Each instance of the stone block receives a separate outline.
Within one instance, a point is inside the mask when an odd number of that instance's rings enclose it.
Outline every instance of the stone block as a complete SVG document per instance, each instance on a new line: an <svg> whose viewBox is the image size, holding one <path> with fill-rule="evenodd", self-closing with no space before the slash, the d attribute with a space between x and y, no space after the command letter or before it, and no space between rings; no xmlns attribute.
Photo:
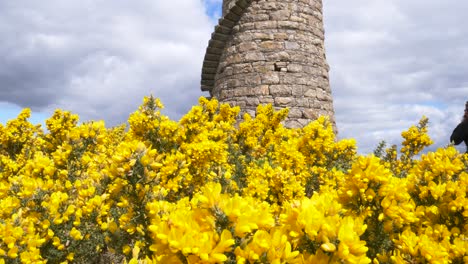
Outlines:
<svg viewBox="0 0 468 264"><path fill-rule="evenodd" d="M295 120L301 125L298 127L303 127L310 123L312 121L309 119L300 118L300 119Z"/></svg>
<svg viewBox="0 0 468 264"><path fill-rule="evenodd" d="M298 120L292 119L288 119L290 120L285 120L284 122L284 126L288 128L298 128L302 127L302 124L297 121Z"/></svg>
<svg viewBox="0 0 468 264"><path fill-rule="evenodd" d="M272 34L264 33L260 33L256 32L251 34L252 38L252 39L259 40L272 40L274 39L274 35Z"/></svg>
<svg viewBox="0 0 468 264"><path fill-rule="evenodd" d="M300 47L299 43L295 42L287 41L285 43L285 48L288 50L295 50L300 49Z"/></svg>
<svg viewBox="0 0 468 264"><path fill-rule="evenodd" d="M245 113L250 115L251 117L255 117L256 115L256 111L252 109L247 109L245 112Z"/></svg>
<svg viewBox="0 0 468 264"><path fill-rule="evenodd" d="M245 100L247 106L256 106L260 104L260 102L258 98L256 97L247 97Z"/></svg>
<svg viewBox="0 0 468 264"><path fill-rule="evenodd" d="M236 97L240 97L248 95L248 89L250 88L246 87L238 87L234 89L233 90L233 96Z"/></svg>
<svg viewBox="0 0 468 264"><path fill-rule="evenodd" d="M243 52L250 51L257 49L257 44L254 42L243 42L245 43L240 43L238 46L238 48L239 52Z"/></svg>
<svg viewBox="0 0 468 264"><path fill-rule="evenodd" d="M264 96L266 97L260 97L259 99L261 104L274 104L274 100L273 98L269 96L268 97Z"/></svg>
<svg viewBox="0 0 468 264"><path fill-rule="evenodd" d="M301 64L307 64L310 59L311 56L313 56L313 54L302 52L294 51L296 52L291 52L291 62L293 62Z"/></svg>
<svg viewBox="0 0 468 264"><path fill-rule="evenodd" d="M292 93L292 89L290 85L283 85L279 84L281 85L270 85L270 94L273 96L290 96Z"/></svg>
<svg viewBox="0 0 468 264"><path fill-rule="evenodd" d="M282 42L272 41L264 41L259 44L260 49L267 51L281 50L284 49L284 45Z"/></svg>
<svg viewBox="0 0 468 264"><path fill-rule="evenodd" d="M232 28L221 25L217 25L214 32L217 33L224 35L229 35L231 31Z"/></svg>
<svg viewBox="0 0 468 264"><path fill-rule="evenodd" d="M235 98L235 100L231 100L230 99L229 104L233 106L238 106L242 108L245 108L246 107L246 103L243 97L238 97L240 98Z"/></svg>
<svg viewBox="0 0 468 264"><path fill-rule="evenodd" d="M241 25L243 23L250 22L248 23L253 22L255 21L255 15L254 13L246 12L248 13L244 13L241 20L240 21Z"/></svg>
<svg viewBox="0 0 468 264"><path fill-rule="evenodd" d="M203 67L202 70L202 74L215 74L217 72L217 68Z"/></svg>
<svg viewBox="0 0 468 264"><path fill-rule="evenodd" d="M233 75L233 68L231 67L226 67L223 72L224 75L227 76Z"/></svg>
<svg viewBox="0 0 468 264"><path fill-rule="evenodd" d="M319 116L316 110L312 109L304 109L303 112L303 117L305 117L305 118L314 120L318 118Z"/></svg>
<svg viewBox="0 0 468 264"><path fill-rule="evenodd" d="M268 14L256 14L256 16L254 16L254 21L268 21L270 17L269 16Z"/></svg>
<svg viewBox="0 0 468 264"><path fill-rule="evenodd" d="M303 68L302 65L298 64L291 63L287 65L287 68L288 72L296 73L298 72L302 72Z"/></svg>
<svg viewBox="0 0 468 264"><path fill-rule="evenodd" d="M282 61L278 61L280 62L275 62L274 65L274 70L277 71L281 71L283 69L287 69L288 63L289 62Z"/></svg>
<svg viewBox="0 0 468 264"><path fill-rule="evenodd" d="M243 63L239 64L235 64L232 66L233 70L233 74L238 74L249 73L254 72L251 64L249 63Z"/></svg>
<svg viewBox="0 0 468 264"><path fill-rule="evenodd" d="M321 105L320 101L317 100L319 99L313 98L309 98L308 97L309 101L310 108L316 109L320 108L320 103Z"/></svg>
<svg viewBox="0 0 468 264"><path fill-rule="evenodd" d="M302 116L302 110L299 108L290 108L289 111L288 117L291 118L301 118Z"/></svg>
<svg viewBox="0 0 468 264"><path fill-rule="evenodd" d="M215 68L219 65L219 61L211 61L205 60L203 64L203 68L207 67L208 68Z"/></svg>
<svg viewBox="0 0 468 264"><path fill-rule="evenodd" d="M288 73L284 75L281 81L285 84L291 84L306 85L309 78L307 75L299 73Z"/></svg>
<svg viewBox="0 0 468 264"><path fill-rule="evenodd" d="M230 89L243 85L243 81L242 81L238 79L230 79L226 82L227 84L228 89Z"/></svg>
<svg viewBox="0 0 468 264"><path fill-rule="evenodd" d="M234 94L233 90L232 90L225 89L220 91L219 99L230 98L231 98L235 95Z"/></svg>
<svg viewBox="0 0 468 264"><path fill-rule="evenodd" d="M214 80L201 80L201 84L207 86L212 86L210 87L214 86Z"/></svg>
<svg viewBox="0 0 468 264"><path fill-rule="evenodd" d="M264 9L265 10L276 10L278 9L277 4L276 2L270 1L265 1L263 2L262 3L262 4L260 8Z"/></svg>
<svg viewBox="0 0 468 264"><path fill-rule="evenodd" d="M317 93L317 99L321 101L324 101L329 99L329 98L326 93L322 90L318 90Z"/></svg>
<svg viewBox="0 0 468 264"><path fill-rule="evenodd" d="M237 34L233 36L232 41L233 44L238 43L249 41L253 40L253 39L252 35L248 34ZM227 46L229 45L228 43Z"/></svg>
<svg viewBox="0 0 468 264"><path fill-rule="evenodd" d="M245 54L245 62L262 61L266 60L263 54L264 53L258 52L249 52Z"/></svg>
<svg viewBox="0 0 468 264"><path fill-rule="evenodd" d="M266 88L267 90L265 91L265 87L264 87L262 85L253 87L252 86L238 87L234 89L234 95L238 97L243 96L257 96L268 95L268 87Z"/></svg>
<svg viewBox="0 0 468 264"><path fill-rule="evenodd" d="M262 73L262 74L270 72L270 71L274 71L274 66L272 64L268 64L264 63L262 64L252 63L252 66L255 72Z"/></svg>
<svg viewBox="0 0 468 264"><path fill-rule="evenodd" d="M228 28L231 28L235 26L236 22L234 21L228 20L230 19L222 18L224 19L220 19L218 23L219 25L224 26Z"/></svg>
<svg viewBox="0 0 468 264"><path fill-rule="evenodd" d="M282 21L283 20L288 20L288 19L290 16L290 11L286 9L284 10L280 10L271 12L269 18L272 20Z"/></svg>
<svg viewBox="0 0 468 264"><path fill-rule="evenodd" d="M313 11L313 16L315 16L317 18L321 21L323 21L323 14L321 12L317 11Z"/></svg>
<svg viewBox="0 0 468 264"><path fill-rule="evenodd" d="M244 9L237 5L235 5L230 8L230 12L232 12L237 15L240 16L244 13L243 12Z"/></svg>
<svg viewBox="0 0 468 264"><path fill-rule="evenodd" d="M238 63L244 62L243 61L242 56L239 54L234 54L232 55L227 57L226 60L229 64Z"/></svg>
<svg viewBox="0 0 468 264"><path fill-rule="evenodd" d="M323 109L327 111L333 112L333 106L330 100L330 103L326 104L323 104Z"/></svg>
<svg viewBox="0 0 468 264"><path fill-rule="evenodd" d="M293 105L294 101L294 99L290 97L275 97L275 104L282 107L288 107Z"/></svg>
<svg viewBox="0 0 468 264"><path fill-rule="evenodd" d="M237 22L239 20L240 16L234 12L229 12L223 17L226 19L230 21Z"/></svg>
<svg viewBox="0 0 468 264"><path fill-rule="evenodd" d="M307 24L308 20L307 22L307 19L305 19L299 16L290 16L289 20L295 22L306 24Z"/></svg>
<svg viewBox="0 0 468 264"><path fill-rule="evenodd" d="M221 56L216 54L214 54L206 53L205 56L205 60L210 61L219 61L219 60Z"/></svg>
<svg viewBox="0 0 468 264"><path fill-rule="evenodd" d="M248 22L246 23L242 23L239 25L240 29L239 30L245 31L254 29L255 28L255 24L252 22Z"/></svg>
<svg viewBox="0 0 468 264"><path fill-rule="evenodd" d="M240 31L240 26L239 25L235 25L232 29L231 33L234 34L235 34Z"/></svg>
<svg viewBox="0 0 468 264"><path fill-rule="evenodd" d="M306 98L296 98L296 105L299 107L307 108L310 107L309 102L310 101Z"/></svg>
<svg viewBox="0 0 468 264"><path fill-rule="evenodd" d="M267 54L266 53L266 57L267 61L290 61L290 55L288 52L284 51L278 51L280 52L275 52Z"/></svg>
<svg viewBox="0 0 468 264"><path fill-rule="evenodd" d="M255 75L245 76L245 78L244 80L246 84L251 86L254 85L258 85L262 84L262 78L257 74Z"/></svg>
<svg viewBox="0 0 468 264"><path fill-rule="evenodd" d="M299 29L299 24L298 22L288 21L278 21L277 23L277 27L280 29Z"/></svg>
<svg viewBox="0 0 468 264"><path fill-rule="evenodd" d="M252 1L246 0L236 0L238 1L233 1L233 3L236 3L234 4L242 8L243 9L247 8L251 2Z"/></svg>
<svg viewBox="0 0 468 264"><path fill-rule="evenodd" d="M306 88L306 86L304 85L290 85L292 89L292 95L297 98L302 97L304 96L304 92Z"/></svg>
<svg viewBox="0 0 468 264"><path fill-rule="evenodd" d="M237 46L233 45L228 47L227 46L226 53L229 54L237 53Z"/></svg>
<svg viewBox="0 0 468 264"><path fill-rule="evenodd" d="M270 94L270 90L268 85L260 85L259 87L255 88L257 96L258 95L264 95L262 96L268 95Z"/></svg>
<svg viewBox="0 0 468 264"><path fill-rule="evenodd" d="M259 22L255 22L255 29L263 30L264 29L276 29L278 27L278 23L280 22L274 21L257 21Z"/></svg>
<svg viewBox="0 0 468 264"><path fill-rule="evenodd" d="M212 47L208 47L207 52L207 53L214 54L222 55L223 51L223 49Z"/></svg>
<svg viewBox="0 0 468 264"><path fill-rule="evenodd" d="M273 34L273 38L276 40L288 40L290 37L290 35L286 33L282 32L278 32L280 33L275 33Z"/></svg>
<svg viewBox="0 0 468 264"><path fill-rule="evenodd" d="M263 74L262 75L262 84L278 84L280 82L280 78L279 77L278 72L267 72Z"/></svg>
<svg viewBox="0 0 468 264"><path fill-rule="evenodd" d="M320 75L320 71L321 71L318 67L308 66L303 66L303 72L308 74L310 76L316 76Z"/></svg>
<svg viewBox="0 0 468 264"><path fill-rule="evenodd" d="M311 39L310 42L311 44L316 45L323 45L323 40L322 40L318 38L313 38L315 39Z"/></svg>
<svg viewBox="0 0 468 264"><path fill-rule="evenodd" d="M304 96L307 97L311 98L315 98L317 97L317 93L316 89L312 88L309 88L309 89L305 91Z"/></svg>
<svg viewBox="0 0 468 264"><path fill-rule="evenodd" d="M202 79L213 79L214 81L215 75L215 74L202 73Z"/></svg>
<svg viewBox="0 0 468 264"><path fill-rule="evenodd" d="M213 47L223 49L225 45L225 42L216 40L210 40L208 45L209 47Z"/></svg>

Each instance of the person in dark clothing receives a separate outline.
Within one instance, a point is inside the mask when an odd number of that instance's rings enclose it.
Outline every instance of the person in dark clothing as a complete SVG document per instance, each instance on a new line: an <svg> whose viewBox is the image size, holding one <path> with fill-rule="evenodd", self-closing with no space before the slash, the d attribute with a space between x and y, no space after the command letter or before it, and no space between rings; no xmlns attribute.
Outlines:
<svg viewBox="0 0 468 264"><path fill-rule="evenodd" d="M462 120L460 124L454 129L451 136L450 137L450 142L455 143L453 144L458 145L462 142L465 142L466 147L467 145L467 149L466 153L468 153L468 100L465 105L464 115Z"/></svg>

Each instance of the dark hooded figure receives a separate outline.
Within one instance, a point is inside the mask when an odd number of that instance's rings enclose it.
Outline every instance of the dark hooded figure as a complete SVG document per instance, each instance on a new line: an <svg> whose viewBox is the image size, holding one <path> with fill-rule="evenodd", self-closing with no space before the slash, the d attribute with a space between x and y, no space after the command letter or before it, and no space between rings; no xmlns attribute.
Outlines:
<svg viewBox="0 0 468 264"><path fill-rule="evenodd" d="M450 142L452 142L456 145L458 145L463 141L467 147L467 149L466 153L468 153L468 100L465 105L465 107L463 119L461 123L454 129L450 138Z"/></svg>

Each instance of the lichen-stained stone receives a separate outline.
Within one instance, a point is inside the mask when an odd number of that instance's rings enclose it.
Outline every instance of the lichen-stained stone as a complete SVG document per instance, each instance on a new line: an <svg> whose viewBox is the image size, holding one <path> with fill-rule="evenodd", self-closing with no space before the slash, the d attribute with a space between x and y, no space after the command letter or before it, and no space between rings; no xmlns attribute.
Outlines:
<svg viewBox="0 0 468 264"><path fill-rule="evenodd" d="M301 127L322 115L327 115L335 125L333 103L328 74L329 67L325 57L322 0L223 0L223 15L209 42L202 69L202 90L210 91L210 95L224 102L241 107L241 118L244 112L254 115L256 107L260 104L272 103L275 108L290 108L288 119L283 123L289 127Z"/></svg>

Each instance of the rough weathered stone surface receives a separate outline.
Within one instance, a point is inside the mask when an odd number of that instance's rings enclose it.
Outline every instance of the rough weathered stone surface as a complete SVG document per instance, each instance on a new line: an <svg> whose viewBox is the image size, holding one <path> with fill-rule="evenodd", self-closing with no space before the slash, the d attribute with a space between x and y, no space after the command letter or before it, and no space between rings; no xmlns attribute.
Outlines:
<svg viewBox="0 0 468 264"><path fill-rule="evenodd" d="M202 69L202 90L207 91L220 101L240 106L243 113L255 114L256 107L260 104L272 103L277 108L290 107L290 114L284 125L291 127L300 127L317 118L321 115L328 115L334 124L334 111L328 76L329 67L325 58L322 7L322 0L223 0L223 15L209 42Z"/></svg>

